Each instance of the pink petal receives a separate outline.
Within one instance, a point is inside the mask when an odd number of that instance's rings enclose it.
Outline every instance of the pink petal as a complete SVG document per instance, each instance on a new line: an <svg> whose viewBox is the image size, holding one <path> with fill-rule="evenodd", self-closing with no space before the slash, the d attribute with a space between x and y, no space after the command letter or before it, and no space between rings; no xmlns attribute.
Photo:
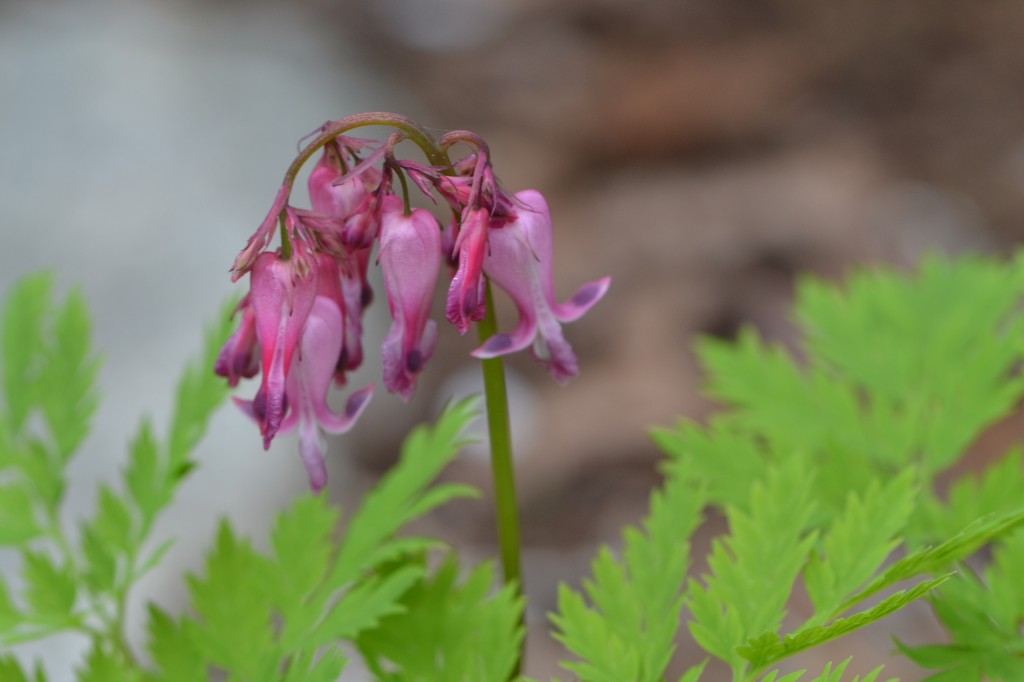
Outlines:
<svg viewBox="0 0 1024 682"><path fill-rule="evenodd" d="M455 245L458 254L458 268L450 286L446 302L446 319L457 327L461 335L466 333L471 322L483 319L485 312L485 282L481 276L488 238L488 213L483 209L468 210L464 217Z"/></svg>
<svg viewBox="0 0 1024 682"><path fill-rule="evenodd" d="M385 388L391 392L396 392L408 400L414 389L417 375L432 355L436 338L436 325L429 316L441 258L440 246L441 238L439 226L431 214L421 209L415 209L406 217L402 203L396 196L386 198L382 213L381 242L379 257L393 323L381 349Z"/></svg>
<svg viewBox="0 0 1024 682"><path fill-rule="evenodd" d="M255 317L256 332L262 351L263 381L254 404L254 411L260 422L266 449L278 430L287 408L286 398L287 378L303 327L312 308L317 286L315 270L304 277L297 277L289 262L280 260L275 253L265 252L256 259L251 274L251 303Z"/></svg>

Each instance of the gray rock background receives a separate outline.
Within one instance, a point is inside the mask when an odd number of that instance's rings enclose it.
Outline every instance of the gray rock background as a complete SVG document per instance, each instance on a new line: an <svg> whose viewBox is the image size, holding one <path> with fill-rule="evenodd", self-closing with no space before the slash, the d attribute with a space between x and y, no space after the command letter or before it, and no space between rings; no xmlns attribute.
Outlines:
<svg viewBox="0 0 1024 682"><path fill-rule="evenodd" d="M63 285L81 284L95 315L104 399L92 438L74 468L69 515L91 511L96 481L113 478L140 413L167 419L171 389L184 360L198 348L199 326L232 290L226 268L264 214L299 138L327 119L367 110L403 111L438 129L471 128L487 137L507 188L537 187L548 195L556 222L557 290L565 297L581 282L611 273L615 280L606 301L567 330L584 372L567 388L558 388L526 357L512 360L531 626L528 672L541 679L554 674L559 650L546 634L545 612L553 608L557 581L578 582L597 544L615 540L620 525L640 517L655 476L656 453L646 428L713 409L699 394L700 371L688 349L694 334L731 335L745 323L782 342L795 342L787 316L793 276L806 270L833 279L853 265L870 262L910 265L922 251L1007 250L1024 231L1024 54L1019 50L1024 4L1013 0L899 3L708 0L561 0L307 0L295 3L128 0L11 0L0 6L0 287L39 267L56 268ZM136 594L130 629L148 598L174 609L184 596L179 574L196 566L218 517L225 515L260 542L275 511L305 485L291 441L264 454L245 419L225 408L198 453L202 465L183 488L158 536L180 538L168 561ZM449 394L473 390L472 342L444 329L437 354L411 406L378 395L355 431L333 441L331 494L348 507L387 468L408 425L433 415ZM941 637L923 606L816 655L855 655L863 670L885 661L888 673L909 682L921 674L889 654L892 627L909 643ZM423 523L476 558L494 554L490 514L483 504L459 504ZM66 680L83 643L71 639L21 651L45 658L55 680ZM1011 421L985 438L971 461L980 461L1022 435ZM486 460L470 452L447 475L487 486ZM379 343L387 319L380 293L368 324L368 349ZM376 381L379 368L370 365L354 383ZM0 552L5 571L15 558ZM698 655L684 643L682 659Z"/></svg>

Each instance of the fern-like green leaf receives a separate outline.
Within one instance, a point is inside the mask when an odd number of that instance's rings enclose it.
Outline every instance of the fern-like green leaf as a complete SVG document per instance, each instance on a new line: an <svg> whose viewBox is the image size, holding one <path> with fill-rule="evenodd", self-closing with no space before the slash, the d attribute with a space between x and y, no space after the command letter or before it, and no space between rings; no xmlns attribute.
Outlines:
<svg viewBox="0 0 1024 682"><path fill-rule="evenodd" d="M42 359L43 350L47 344L47 319L52 307L52 273L41 273L21 278L7 294L3 314L3 376L7 414L12 433L19 433L30 411L37 401L39 365Z"/></svg>
<svg viewBox="0 0 1024 682"><path fill-rule="evenodd" d="M559 592L559 611L550 617L557 628L555 636L581 660L562 663L563 667L577 675L582 682L610 682L614 680L636 680L640 682L654 682L661 679L672 655L683 600L682 593L689 557L689 537L700 521L704 498L681 477L670 475L663 490L652 494L650 512L641 529L626 529L622 557L617 559L609 548L602 548L592 566L592 579L584 582L584 590L590 606L581 594L563 585Z"/></svg>
<svg viewBox="0 0 1024 682"><path fill-rule="evenodd" d="M198 645L198 635L193 621L184 619L179 623L154 605L150 605L148 609L149 651L158 672L149 677L152 682L200 681L208 679L206 661Z"/></svg>
<svg viewBox="0 0 1024 682"><path fill-rule="evenodd" d="M205 577L194 577L189 580L193 606L199 618L196 633L201 652L208 661L245 679L264 679L276 666L278 658L273 636L271 596L267 587L271 582L270 570L265 559L252 549L248 542L237 539L228 525L223 522L218 530L215 548L207 559Z"/></svg>
<svg viewBox="0 0 1024 682"><path fill-rule="evenodd" d="M848 658L835 667L831 662L827 663L821 673L809 682L843 682L845 670L852 659ZM773 671L762 678L759 682L799 682L807 670L801 670L779 677L779 671ZM865 677L855 676L851 682L876 682L882 670L881 665L868 673ZM887 682L897 682L894 678Z"/></svg>
<svg viewBox="0 0 1024 682"><path fill-rule="evenodd" d="M989 516L978 520L955 536L937 546L926 548L911 554L896 562L855 594L847 599L839 609L840 612L847 610L863 600L900 582L920 575L938 573L947 569L956 562L968 556L989 542L1008 533L1024 524L1024 509L1013 513Z"/></svg>
<svg viewBox="0 0 1024 682"><path fill-rule="evenodd" d="M754 483L765 478L768 470L779 462L775 454L748 429L744 429L726 416L713 418L706 427L692 422L682 421L672 429L662 428L651 430L652 437L661 450L671 457L665 471L668 475L690 481L692 486L702 490L708 502L721 508L732 506L745 510L749 509L750 489ZM799 456L797 452L789 452L787 457Z"/></svg>
<svg viewBox="0 0 1024 682"><path fill-rule="evenodd" d="M379 682L413 680L424 682L506 682L514 669L523 635L521 620L523 602L511 586L505 585L495 591L496 577L493 566L487 562L475 568L457 585L458 564L453 554L448 556L435 573L420 580L401 600L402 612L384 617L376 628L362 632L358 639L359 649Z"/></svg>
<svg viewBox="0 0 1024 682"><path fill-rule="evenodd" d="M839 615L838 609L848 595L868 581L899 543L899 534L903 529L913 509L917 494L914 484L914 470L909 470L883 486L875 481L862 496L851 492L844 511L825 532L818 549L812 556L804 572L805 585L816 613L806 625L818 625Z"/></svg>
<svg viewBox="0 0 1024 682"><path fill-rule="evenodd" d="M324 577L333 548L331 538L340 517L340 510L329 506L324 497L306 494L294 502L289 510L279 515L271 534L271 546L273 550L272 569L275 573L278 592L275 602L284 620L280 635L282 647L287 650L300 649L303 641L320 616L320 611L312 596Z"/></svg>
<svg viewBox="0 0 1024 682"><path fill-rule="evenodd" d="M1024 532L1018 531L995 548L991 565L984 571L984 580L966 570L944 586L932 601L936 614L949 633L952 641L946 644L909 647L897 642L901 651L920 666L941 671L936 675L964 680L987 679L1007 682L1024 679L1024 640L1021 636L1020 625L1024 620L1024 587L1020 578L1024 573Z"/></svg>
<svg viewBox="0 0 1024 682"><path fill-rule="evenodd" d="M130 458L124 473L125 486L139 512L142 527L148 527L161 509L169 503L174 486L167 481L169 477L165 471L165 462L161 461L161 451L149 419L143 417L136 435L129 447Z"/></svg>
<svg viewBox="0 0 1024 682"><path fill-rule="evenodd" d="M233 301L223 307L216 324L207 329L201 358L188 364L176 389L174 411L167 440L166 454L169 474L177 478L183 477L194 465L188 458L204 434L211 416L227 396L229 389L226 383L211 370L222 347L232 330L232 321L229 312L237 306Z"/></svg>
<svg viewBox="0 0 1024 682"><path fill-rule="evenodd" d="M369 568L392 557L392 537L396 531L411 520L452 499L477 495L475 490L466 486L450 485L429 489L428 485L452 459L465 442L463 434L469 423L477 414L477 400L468 399L447 407L433 428L421 426L412 431L403 446L400 461L364 499L358 512L351 520L335 564L330 572L329 583L341 586L348 584Z"/></svg>
<svg viewBox="0 0 1024 682"><path fill-rule="evenodd" d="M7 682L31 682L29 677L16 659L11 656L4 655L0 657L0 680ZM37 666L31 680L33 682L46 682L46 677L42 668Z"/></svg>
<svg viewBox="0 0 1024 682"><path fill-rule="evenodd" d="M730 533L726 538L715 540L708 564L711 573L704 577L704 584L691 580L688 601L693 618L689 630L698 644L709 653L727 662L735 668L746 665L736 648L750 638L765 632L776 633L784 616L787 599L816 539L816 534L807 532L812 510L810 473L795 466L785 466L771 471L766 482L753 487L749 514L732 507L727 509Z"/></svg>
<svg viewBox="0 0 1024 682"><path fill-rule="evenodd" d="M901 465L918 456L929 473L940 471L953 462L983 427L1008 412L1024 390L1024 379L1008 375L1022 353L1019 342L1024 324L1017 305L1024 291L1024 258L1007 265L980 258L947 259L935 257L925 258L912 278L887 272L865 271L850 277L843 290L808 279L798 287L797 314L808 336L808 348L815 361L838 372L846 381L866 392L867 398L879 408L874 416L877 426L884 426L892 442L898 442L900 451L892 451L893 462ZM866 330L871 332L871 343L863 343Z"/></svg>
<svg viewBox="0 0 1024 682"><path fill-rule="evenodd" d="M405 565L384 575L365 577L341 597L307 639L308 645L321 646L337 640L353 640L363 631L377 626L381 618L403 611L399 599L423 576L423 568L417 565Z"/></svg>
<svg viewBox="0 0 1024 682"><path fill-rule="evenodd" d="M85 302L80 292L74 289L55 312L52 324L52 340L48 343L38 377L39 403L60 460L65 463L77 449L89 431L91 418L99 404L94 382L100 365L98 358L91 349L91 323Z"/></svg>
<svg viewBox="0 0 1024 682"><path fill-rule="evenodd" d="M466 401L447 408L433 428L420 427L408 438L399 463L387 474L354 517L337 553L332 539L341 514L321 497L303 495L278 517L271 533L269 556L262 556L223 523L203 576L189 580L196 618L185 617L179 624L154 610L150 649L161 671L158 680L193 679L197 670L211 664L234 679L333 681L347 660L340 646L407 608L401 598L423 577L424 569L415 555L433 542L422 538L396 538L395 533L407 522L450 499L476 493L465 486L430 483L458 451L466 427L475 414L475 402ZM146 481L141 464L133 481ZM144 435L138 452L151 450Z"/></svg>
<svg viewBox="0 0 1024 682"><path fill-rule="evenodd" d="M804 628L782 638L770 631L752 639L746 644L738 648L738 653L749 661L753 669L761 669L801 651L818 646L886 617L910 603L924 596L947 580L951 574L923 581L908 590L901 590L894 593L872 608L844 618L837 619L826 625L817 625Z"/></svg>
<svg viewBox="0 0 1024 682"><path fill-rule="evenodd" d="M136 667L125 662L122 656L96 642L86 658L85 664L78 674L78 682L141 682L141 676L139 671Z"/></svg>
<svg viewBox="0 0 1024 682"><path fill-rule="evenodd" d="M1024 470L1020 448L1014 448L998 461L986 468L981 475L966 475L956 480L951 486L945 504L933 498L926 500L927 507L918 514L919 520L914 539L918 542L934 543L953 536L978 519L993 514L1004 514L1020 509L1024 504L1021 492L1024 488Z"/></svg>
<svg viewBox="0 0 1024 682"><path fill-rule="evenodd" d="M25 597L28 608L27 615L31 621L41 624L63 626L69 624L77 593L77 587L74 573L69 567L59 565L44 553L26 550L22 552L23 568L23 575L26 585Z"/></svg>
<svg viewBox="0 0 1024 682"><path fill-rule="evenodd" d="M0 484L0 546L19 546L39 536L43 533L42 525L37 517L32 494L26 485L19 480L5 484Z"/></svg>

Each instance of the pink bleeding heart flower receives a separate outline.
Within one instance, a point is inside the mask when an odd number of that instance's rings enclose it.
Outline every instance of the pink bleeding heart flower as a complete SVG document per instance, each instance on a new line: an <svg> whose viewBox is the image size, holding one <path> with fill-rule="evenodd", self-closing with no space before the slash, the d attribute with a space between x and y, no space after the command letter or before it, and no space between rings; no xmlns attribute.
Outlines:
<svg viewBox="0 0 1024 682"><path fill-rule="evenodd" d="M342 342L335 364L334 378L337 385L342 386L346 383L346 372L348 368L348 357L345 345L345 336L349 318L353 316L352 308L346 300L342 282L343 278L342 272L334 258L322 252L317 257L318 276L317 283L317 296L327 298L335 304L342 316ZM358 319L360 312L357 305L355 316L358 324Z"/></svg>
<svg viewBox="0 0 1024 682"><path fill-rule="evenodd" d="M300 454L306 469L312 491L319 492L326 485L327 477L324 456L326 448L323 432L340 433L348 431L356 421L370 400L374 387L370 385L351 394L342 413L336 413L327 405L326 398L342 346L343 314L336 301L328 296L316 295L302 331L298 356L287 376L286 390L289 413L280 426L280 433L285 433L298 426Z"/></svg>
<svg viewBox="0 0 1024 682"><path fill-rule="evenodd" d="M483 320L485 312L485 281L481 275L488 238L489 212L482 208L468 209L464 214L453 250L458 252L458 266L450 286L446 301L446 319L457 327L460 334L465 334L473 321Z"/></svg>
<svg viewBox="0 0 1024 682"><path fill-rule="evenodd" d="M324 146L324 153L310 174L308 182L310 201L313 210L323 215L344 220L354 213L370 192L362 176L353 175L343 179L344 175L341 153L336 143L330 143Z"/></svg>
<svg viewBox="0 0 1024 682"><path fill-rule="evenodd" d="M262 382L253 402L237 401L246 411L250 411L260 426L265 448L269 448L270 443L280 428L288 407L286 389L287 379L301 334L317 293L317 273L315 267L303 276L298 275L291 260L282 260L276 253L264 252L257 257L251 269L250 302L253 311L256 335L261 350Z"/></svg>
<svg viewBox="0 0 1024 682"><path fill-rule="evenodd" d="M325 146L324 153L310 175L308 186L311 204L315 212L336 223L338 233L332 237L343 245L345 260L340 273L340 291L344 315L342 360L339 365L339 372L355 370L361 365L363 357L361 342L362 332L361 315L374 296L367 280L367 272L373 241L378 230L378 209L374 191L381 183L381 174L376 168L366 167L361 172L345 174L339 146L333 143Z"/></svg>
<svg viewBox="0 0 1024 682"><path fill-rule="evenodd" d="M228 379L228 386L235 387L241 378L252 378L259 372L260 362L259 349L256 336L255 316L250 302L250 298L247 294L239 304L234 313L241 313L241 319L238 327L225 343L216 361L214 369L215 374Z"/></svg>
<svg viewBox="0 0 1024 682"><path fill-rule="evenodd" d="M548 206L542 195L533 189L515 194L519 206L516 219L502 227L490 231L489 248L483 262L484 273L511 297L519 312L519 322L511 334L495 334L471 354L476 357L484 359L512 353L531 346L534 357L547 366L550 374L561 384L578 374L577 360L570 345L563 336L560 323L575 321L604 296L610 284L610 276L582 285L567 302L559 304L555 300L552 275L552 225Z"/></svg>
<svg viewBox="0 0 1024 682"><path fill-rule="evenodd" d="M437 338L437 324L428 318L441 260L441 238L439 226L433 216L423 209L414 209L406 216L402 201L392 194L383 202L379 257L393 323L381 347L384 383L389 392L400 394L406 401L412 396L418 374L432 355Z"/></svg>

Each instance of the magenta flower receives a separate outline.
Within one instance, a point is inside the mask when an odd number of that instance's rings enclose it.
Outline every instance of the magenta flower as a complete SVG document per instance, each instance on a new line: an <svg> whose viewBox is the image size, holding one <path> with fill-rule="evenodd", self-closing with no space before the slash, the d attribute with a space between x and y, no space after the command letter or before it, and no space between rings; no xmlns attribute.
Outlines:
<svg viewBox="0 0 1024 682"><path fill-rule="evenodd" d="M368 403L374 388L371 384L349 396L342 414L334 413L327 404L326 398L342 346L342 312L333 298L317 295L302 331L299 353L287 377L286 390L289 413L280 426L279 433L285 433L298 426L301 457L307 471L310 485L314 492L319 492L326 485L327 476L324 460L325 444L322 432L343 433L350 429Z"/></svg>
<svg viewBox="0 0 1024 682"><path fill-rule="evenodd" d="M458 252L458 267L450 286L446 301L446 319L457 327L460 334L466 334L471 322L483 319L485 312L485 281L481 275L488 238L489 215L487 210L480 208L466 210L453 249Z"/></svg>
<svg viewBox="0 0 1024 682"><path fill-rule="evenodd" d="M352 310L345 298L343 286L343 276L337 262L329 255L322 253L317 256L317 297L324 297L332 301L338 309L342 318L342 342L335 363L334 377L337 384L342 387L346 382L346 375L348 360L345 344L348 319L353 316ZM359 310L357 305L355 315L358 326Z"/></svg>
<svg viewBox="0 0 1024 682"><path fill-rule="evenodd" d="M515 352L531 346L534 357L547 366L552 377L562 384L579 372L574 352L562 333L560 324L576 320L589 310L606 292L610 284L610 276L582 285L567 302L559 304L555 300L552 276L552 249L550 212L544 197L533 189L515 194L519 206L517 218L503 227L491 230L489 237L490 243L482 265L484 273L511 297L521 317L512 334L496 334L471 354L476 357L486 359Z"/></svg>
<svg viewBox="0 0 1024 682"><path fill-rule="evenodd" d="M252 270L252 297L256 331L263 353L264 372L263 383L252 402L235 398L235 403L260 424L266 448L277 433L286 433L298 425L300 437L300 452L314 492L321 490L327 480L323 457L325 448L322 432L340 433L348 430L364 409L373 391L372 385L355 392L348 400L343 414L336 414L327 406L326 397L342 351L344 309L341 302L336 263L329 257L321 254L309 276L295 280L289 263L268 252L258 256Z"/></svg>
<svg viewBox="0 0 1024 682"><path fill-rule="evenodd" d="M338 378L343 380L344 372L357 369L363 363L361 311L372 301L373 292L367 281L367 270L373 241L377 231L377 204L372 189L380 185L380 172L373 168L367 168L360 173L345 175L342 164L341 153L336 144L327 144L321 158L310 174L308 187L311 203L315 213L328 219L336 231L329 240L345 257L340 272L340 298L343 312L343 346L338 368Z"/></svg>
<svg viewBox="0 0 1024 682"><path fill-rule="evenodd" d="M241 378L252 378L259 372L260 364L259 350L256 335L255 316L250 302L250 298L247 294L239 304L234 313L241 312L242 317L238 328L226 341L216 361L214 369L216 374L227 379L229 386L235 387Z"/></svg>
<svg viewBox="0 0 1024 682"><path fill-rule="evenodd" d="M412 121L381 113L379 122L399 129L383 142L345 137L348 129L377 121L378 114L325 123L292 163L267 215L234 261L232 280L250 274L250 292L238 307L239 326L220 351L214 370L232 386L261 373L260 385L252 400L235 400L259 425L265 449L277 434L298 428L301 455L314 491L326 485L324 432L346 432L363 411L373 391L372 385L353 393L340 414L328 407L327 396L332 382L344 387L348 372L359 367L364 357L362 314L374 297L366 276L376 242L392 323L380 349L386 390L410 400L422 371L435 349L439 329L429 313L443 259L452 275L445 302L445 317L463 334L486 314L487 281L492 280L510 296L520 315L512 333L494 335L472 353L479 358L491 358L528 348L561 383L579 373L575 355L560 326L578 318L605 295L611 280L607 277L584 285L565 303L556 302L553 289L551 220L547 203L536 190L510 195L499 186L485 141L469 131L451 131L435 141ZM318 147L324 151L309 175L310 209L291 206L290 195L298 171ZM451 209L443 231L433 215L421 209L407 210L410 188ZM421 147L430 165L401 159L395 155L399 143L408 137ZM469 145L471 152L453 161L449 151L456 144ZM268 251L276 234L281 240L277 251ZM401 181L404 200L395 192L394 181Z"/></svg>
<svg viewBox="0 0 1024 682"><path fill-rule="evenodd" d="M303 277L296 272L292 261L281 260L276 253L264 252L256 258L251 270L250 299L254 315L256 335L261 349L263 377L261 385L251 405L252 414L259 424L266 449L279 429L287 409L286 381L301 333L312 307L317 290L317 275L315 267Z"/></svg>
<svg viewBox="0 0 1024 682"><path fill-rule="evenodd" d="M331 143L324 146L324 153L310 174L308 182L310 201L313 210L323 215L344 220L354 213L369 195L369 190L362 176L355 175L344 177L341 154L336 144Z"/></svg>
<svg viewBox="0 0 1024 682"><path fill-rule="evenodd" d="M389 196L384 201L381 221L379 258L393 322L381 348L384 384L389 392L398 393L407 401L414 391L418 374L432 355L437 337L437 324L428 318L441 260L440 230L435 218L424 209L415 209L405 216L403 202L395 196Z"/></svg>

